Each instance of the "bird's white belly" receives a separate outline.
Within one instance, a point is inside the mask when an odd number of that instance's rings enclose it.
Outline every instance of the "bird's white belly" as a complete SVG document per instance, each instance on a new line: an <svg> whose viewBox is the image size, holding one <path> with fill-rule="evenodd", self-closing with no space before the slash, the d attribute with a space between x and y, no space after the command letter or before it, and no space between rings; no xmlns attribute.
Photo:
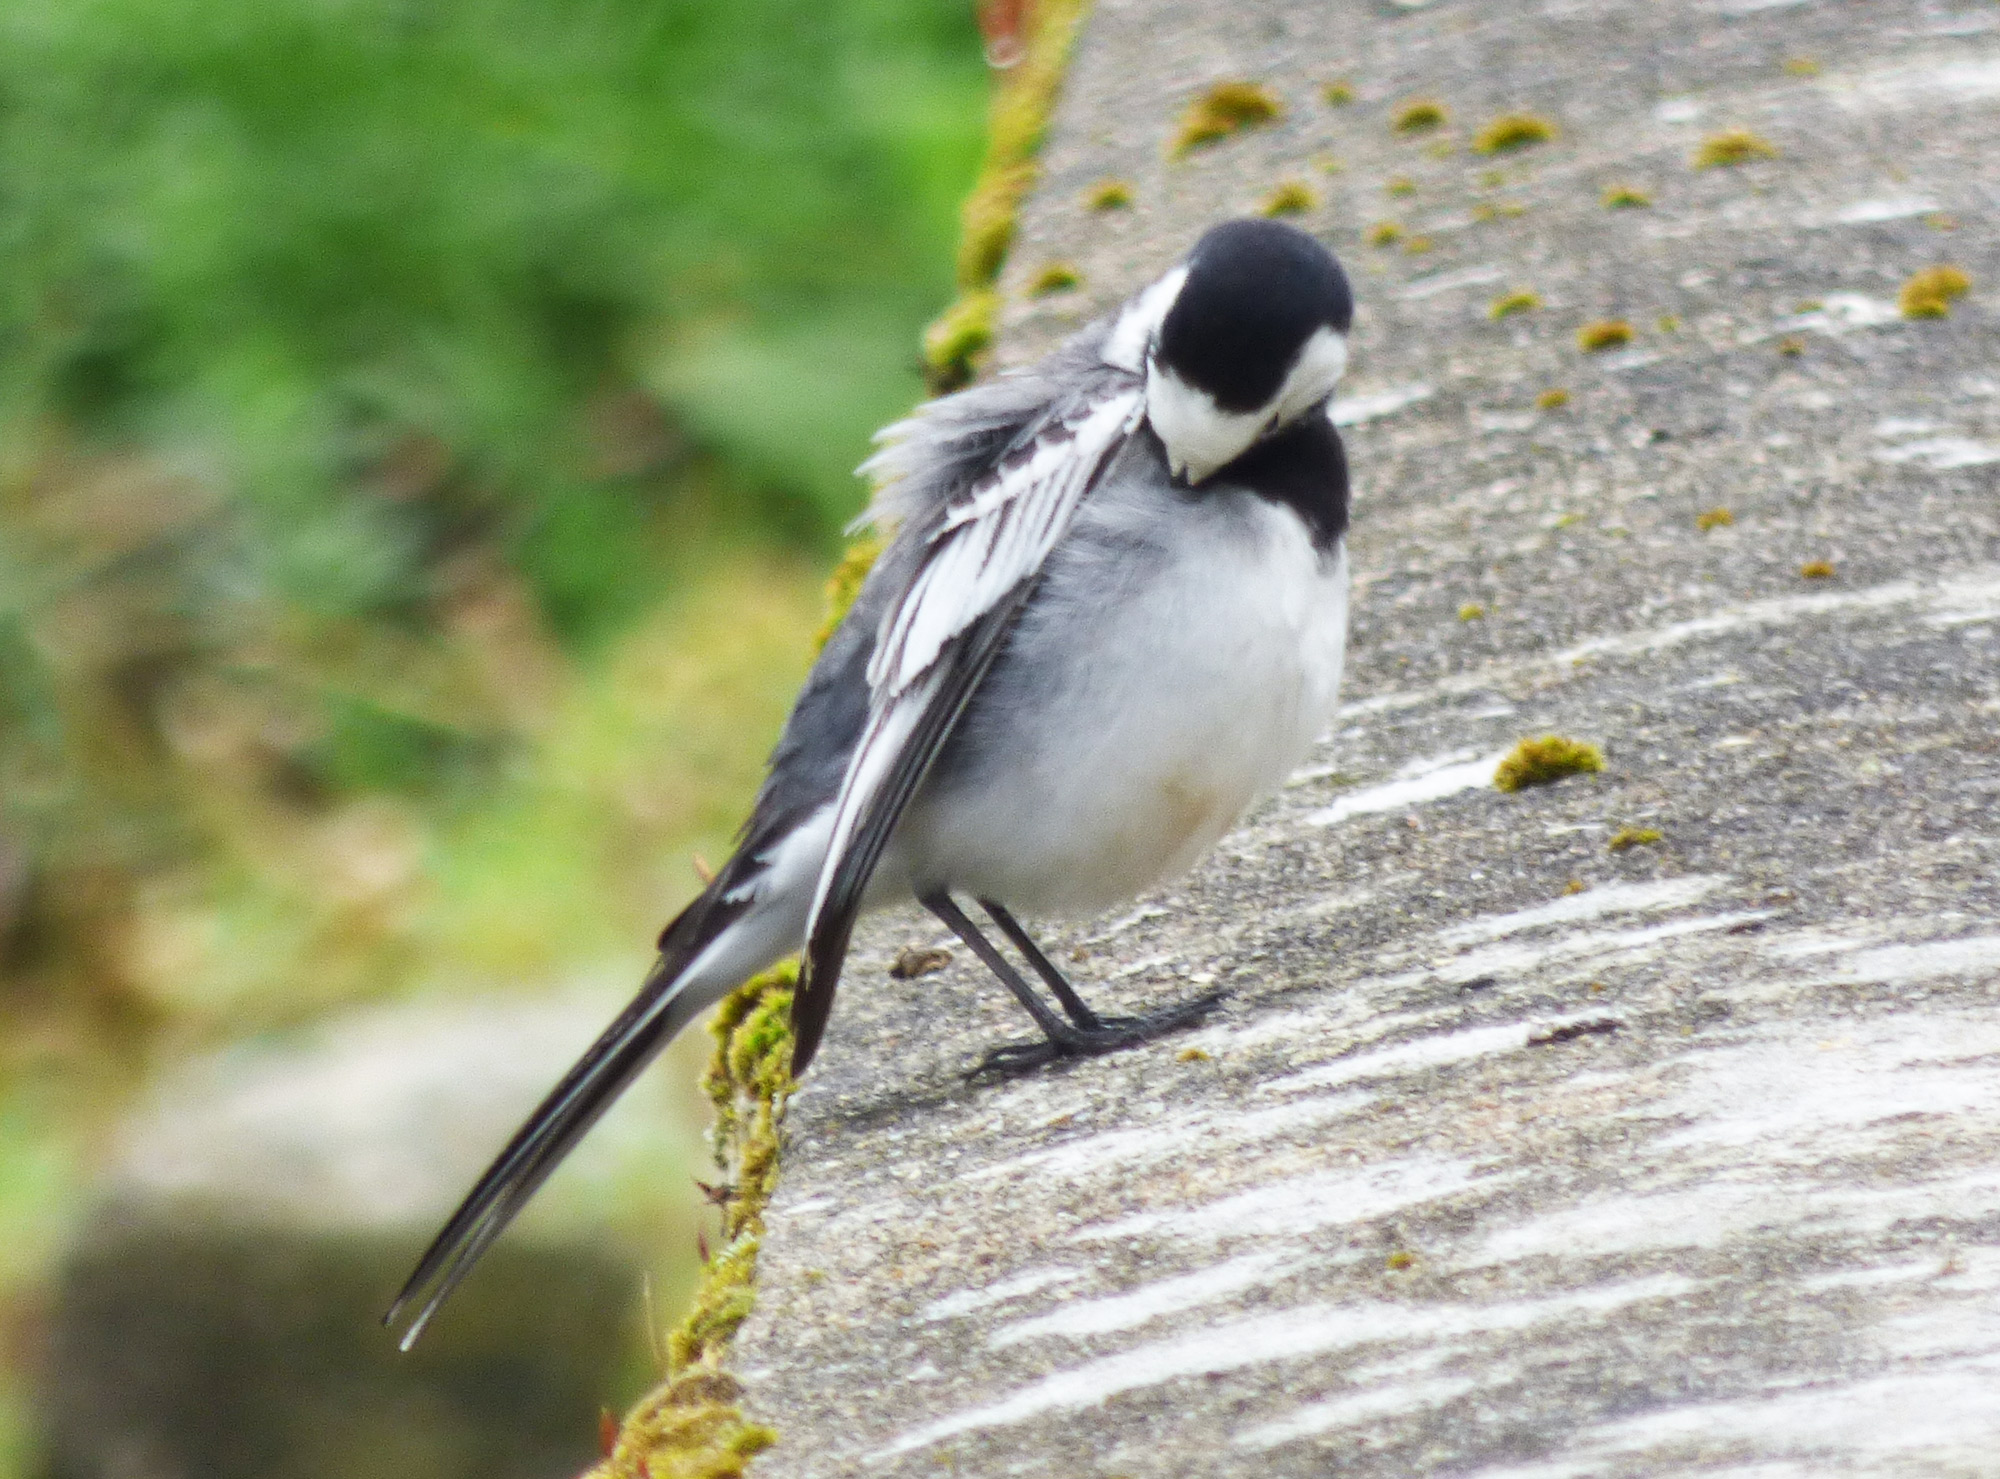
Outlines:
<svg viewBox="0 0 2000 1479"><path fill-rule="evenodd" d="M1280 505L1250 498L1217 523L1214 538L1179 541L1183 553L1102 601L1052 616L1020 655L1036 679L998 720L984 763L926 788L908 813L895 850L897 869L919 888L948 887L1035 913L1088 913L1108 908L1190 867L1257 799L1283 781L1331 719L1343 665L1348 577L1344 546L1328 557L1315 550L1299 517Z"/></svg>

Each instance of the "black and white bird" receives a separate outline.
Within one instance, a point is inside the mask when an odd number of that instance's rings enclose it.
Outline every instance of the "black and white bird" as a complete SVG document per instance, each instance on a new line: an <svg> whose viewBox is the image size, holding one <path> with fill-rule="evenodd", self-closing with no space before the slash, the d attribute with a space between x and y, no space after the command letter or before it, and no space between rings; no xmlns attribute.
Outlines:
<svg viewBox="0 0 2000 1479"><path fill-rule="evenodd" d="M786 955L804 950L794 1008L794 1074L804 1073L824 1033L852 928L863 911L915 899L943 921L1021 1001L1045 1037L990 1054L986 1066L1008 1069L1125 1046L1199 1017L1213 996L1136 1019L1093 1014L1015 917L1097 913L1187 869L1260 796L1280 784L1332 718L1346 634L1348 483L1329 400L1344 368L1353 297L1341 267L1310 235L1270 220L1235 220L1207 231L1183 263L1035 365L927 404L883 432L864 472L879 490L865 519L892 536L852 608L813 668L785 726L736 853L659 939L659 958L638 995L536 1110L436 1237L386 1319L414 1310L404 1348L567 1153L666 1042L729 991ZM974 899L1056 999L1052 1008L953 900Z"/></svg>

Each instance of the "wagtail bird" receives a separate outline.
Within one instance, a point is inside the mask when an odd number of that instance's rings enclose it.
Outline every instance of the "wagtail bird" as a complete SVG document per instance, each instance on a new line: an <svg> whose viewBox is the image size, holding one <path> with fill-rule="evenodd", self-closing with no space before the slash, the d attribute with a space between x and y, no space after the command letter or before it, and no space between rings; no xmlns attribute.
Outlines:
<svg viewBox="0 0 2000 1479"><path fill-rule="evenodd" d="M1213 995L1139 1019L1097 1016L1016 918L1101 912L1190 867L1258 797L1280 784L1331 720L1341 675L1346 631L1348 486L1342 445L1328 414L1352 319L1352 292L1337 261L1305 232L1263 219L1225 222L1204 234L1183 263L1034 365L927 404L883 432L862 471L878 489L865 519L890 536L858 598L815 664L785 725L736 853L659 938L659 957L639 993L515 1135L426 1251L386 1321L416 1307L404 1348L567 1153L664 1044L729 991L791 952L804 951L793 1009L795 1076L807 1070L826 1026L852 930L861 912L914 899L940 919L1010 990L1044 1033L1041 1041L997 1049L981 1067L1008 1070L1129 1045L1202 1015ZM953 899L973 899L1054 996L1053 1008Z"/></svg>

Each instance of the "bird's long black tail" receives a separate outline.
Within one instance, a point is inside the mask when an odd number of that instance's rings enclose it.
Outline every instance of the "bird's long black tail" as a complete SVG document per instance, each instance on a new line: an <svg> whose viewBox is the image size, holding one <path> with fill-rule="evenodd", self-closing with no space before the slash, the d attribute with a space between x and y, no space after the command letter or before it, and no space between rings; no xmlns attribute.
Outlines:
<svg viewBox="0 0 2000 1479"><path fill-rule="evenodd" d="M384 1324L393 1327L408 1311L415 1310L398 1343L410 1350L443 1303L573 1147L666 1044L706 1008L769 961L751 958L690 969L753 908L749 901L728 898L719 879L666 929L660 940L660 956L634 999L570 1070L512 1138L435 1237L384 1317Z"/></svg>

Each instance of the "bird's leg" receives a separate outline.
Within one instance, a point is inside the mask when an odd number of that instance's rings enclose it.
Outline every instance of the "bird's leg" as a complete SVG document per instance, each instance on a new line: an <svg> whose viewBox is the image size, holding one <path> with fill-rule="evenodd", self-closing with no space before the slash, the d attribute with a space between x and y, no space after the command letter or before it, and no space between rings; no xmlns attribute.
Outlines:
<svg viewBox="0 0 2000 1479"><path fill-rule="evenodd" d="M1004 906L983 897L978 902L1047 985L1073 1023L1080 1028L1095 1029L1102 1027L1103 1022L1080 997L1073 987L1014 916Z"/></svg>
<svg viewBox="0 0 2000 1479"><path fill-rule="evenodd" d="M1188 1003L1143 1017L1106 1021L1095 1016L1064 980L1058 996L1092 1019L1092 1026L1065 1021L1048 1007L1007 959L944 892L924 897L919 901L954 932L1015 996L1045 1034L1042 1042L1003 1045L990 1051L972 1073L972 1077L988 1072L1011 1073L1025 1071L1062 1057L1094 1055L1126 1047L1201 1018L1221 999L1217 991ZM986 906L1043 977L1061 980L1060 973L1005 910Z"/></svg>
<svg viewBox="0 0 2000 1479"><path fill-rule="evenodd" d="M1122 1033L1126 1042L1136 1043L1201 1019L1222 999L1222 991L1210 991L1184 1003L1137 1016L1100 1016L1092 1011L1011 912L993 901L983 899L979 902L1049 986L1079 1028Z"/></svg>

